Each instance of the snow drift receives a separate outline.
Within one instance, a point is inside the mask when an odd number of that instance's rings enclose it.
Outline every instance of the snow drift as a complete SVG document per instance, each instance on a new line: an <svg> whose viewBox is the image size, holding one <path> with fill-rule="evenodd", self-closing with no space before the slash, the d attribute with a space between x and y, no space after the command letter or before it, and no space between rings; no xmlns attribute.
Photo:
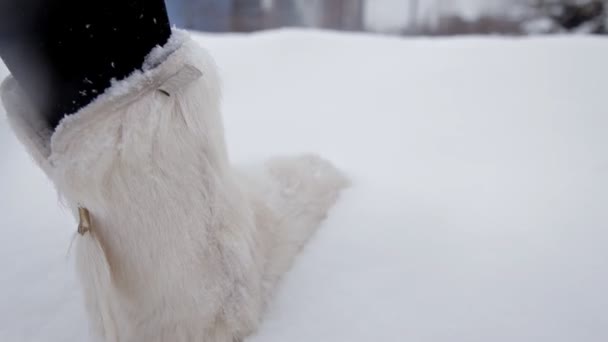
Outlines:
<svg viewBox="0 0 608 342"><path fill-rule="evenodd" d="M608 41L586 37L529 39L474 38L439 40L391 38L309 31L287 30L250 35L201 35L198 40L211 51L218 62L224 82L224 115L230 158L237 162L254 161L278 154L317 151L347 171L354 182L284 280L259 333L251 341L462 341L605 341L608 337L608 251L608 200L607 105L604 92L608 71ZM54 190L19 145L2 118L0 122L0 205L1 249L0 341L86 341L87 334L81 299L67 248L77 226L68 212L58 209Z"/></svg>

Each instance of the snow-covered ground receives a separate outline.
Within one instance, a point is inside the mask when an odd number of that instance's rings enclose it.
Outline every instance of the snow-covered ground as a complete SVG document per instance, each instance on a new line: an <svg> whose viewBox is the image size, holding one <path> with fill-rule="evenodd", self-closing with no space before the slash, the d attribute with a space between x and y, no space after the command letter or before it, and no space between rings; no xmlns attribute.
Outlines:
<svg viewBox="0 0 608 342"><path fill-rule="evenodd" d="M608 341L608 103L606 89L608 77L608 40L599 38L487 39L412 40L308 31L286 30L244 36L200 36L200 42L212 51L221 67L225 86L225 120L230 153L236 162L246 162L278 154L316 151L332 160L352 176L353 183L286 278L258 334L250 342L309 342L314 341L537 342ZM77 226L64 210L58 208L52 187L19 146L0 112L0 335L0 341L87 341L85 317L67 249Z"/></svg>

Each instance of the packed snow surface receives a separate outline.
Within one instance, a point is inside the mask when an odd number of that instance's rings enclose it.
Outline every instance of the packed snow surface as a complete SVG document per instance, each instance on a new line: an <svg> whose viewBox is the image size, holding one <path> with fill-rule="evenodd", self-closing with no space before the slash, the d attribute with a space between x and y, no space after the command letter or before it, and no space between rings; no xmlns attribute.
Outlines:
<svg viewBox="0 0 608 342"><path fill-rule="evenodd" d="M608 342L608 65L608 39L575 37L519 39L494 38L404 39L310 31L289 30L247 35L198 36L216 57L224 79L224 116L230 153L234 162L250 162L275 155L314 151L333 161L352 177L353 187L347 190L284 281L257 335L248 342L308 342L315 341L540 342ZM77 226L66 210L60 208L52 186L30 160L7 126L4 113L0 113L0 269L0 341L88 341L85 315L68 248Z"/></svg>

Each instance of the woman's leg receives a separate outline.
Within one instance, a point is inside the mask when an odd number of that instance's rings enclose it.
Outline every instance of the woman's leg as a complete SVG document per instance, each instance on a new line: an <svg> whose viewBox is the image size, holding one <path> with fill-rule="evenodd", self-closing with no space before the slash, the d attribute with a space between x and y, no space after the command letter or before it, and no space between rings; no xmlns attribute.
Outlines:
<svg viewBox="0 0 608 342"><path fill-rule="evenodd" d="M140 68L146 55L157 45L163 45L170 35L170 26L164 0L94 0L90 1L76 0L0 0L0 56L18 82L45 117L49 126L54 128L65 115L73 113L89 103L109 86L111 79L121 79Z"/></svg>
<svg viewBox="0 0 608 342"><path fill-rule="evenodd" d="M112 77L121 78L140 67L143 58L154 45L163 43L169 35L166 17L159 30L159 17L149 14L164 8L161 0L129 1L119 4L117 0L95 7L65 7L78 12L60 12L65 0L51 0L59 3L32 31L17 27L26 44L11 38L9 48L2 50L8 65L22 83L28 82L25 91L10 77L0 89L9 122L17 136L56 187L64 203L82 218L75 243L75 258L92 329L99 337L109 341L240 341L255 329L281 276L326 215L347 182L340 172L324 160L313 156L274 159L246 176L244 170L233 170L226 150L221 114L219 75L211 56L184 32L174 32L174 43L159 54L158 66L146 75L132 75L109 90L110 95L120 91L121 96L108 96L72 115L62 128L53 132L42 125L25 94L38 86L35 80L44 80L54 96L52 123L64 113L86 104L94 90L100 92ZM47 72L43 78L31 66ZM150 1L159 5L150 10Z"/></svg>

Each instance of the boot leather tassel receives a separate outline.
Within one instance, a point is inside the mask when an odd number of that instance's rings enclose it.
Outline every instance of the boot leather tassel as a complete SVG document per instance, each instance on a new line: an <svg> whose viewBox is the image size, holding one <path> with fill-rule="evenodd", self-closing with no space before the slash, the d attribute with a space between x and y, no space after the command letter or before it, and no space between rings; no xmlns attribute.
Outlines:
<svg viewBox="0 0 608 342"><path fill-rule="evenodd" d="M91 231L92 227L92 222L90 214L88 209L81 207L78 208L79 216L79 223L77 232L81 235L85 235L86 233Z"/></svg>

